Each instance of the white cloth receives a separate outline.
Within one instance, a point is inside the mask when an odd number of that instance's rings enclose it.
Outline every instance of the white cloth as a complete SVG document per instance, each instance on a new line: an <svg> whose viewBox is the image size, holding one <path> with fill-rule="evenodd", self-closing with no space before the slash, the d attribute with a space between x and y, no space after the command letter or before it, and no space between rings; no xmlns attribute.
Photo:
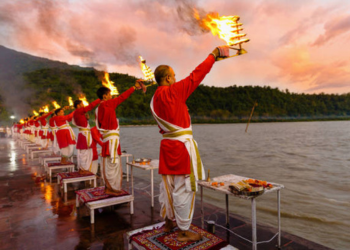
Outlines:
<svg viewBox="0 0 350 250"><path fill-rule="evenodd" d="M116 163L112 163L110 157L103 157L102 160L102 166L103 164L102 172L105 185L108 189L115 191L119 191L121 190L122 180L122 172L120 158L121 157L117 156L117 161Z"/></svg>
<svg viewBox="0 0 350 250"><path fill-rule="evenodd" d="M60 149L61 155L63 157L69 158L73 156L74 148L75 145L70 145L68 146Z"/></svg>
<svg viewBox="0 0 350 250"><path fill-rule="evenodd" d="M78 168L79 168L86 171L90 171L93 155L92 149L90 148L88 149L83 149L85 150L79 149L77 149L77 158Z"/></svg>
<svg viewBox="0 0 350 250"><path fill-rule="evenodd" d="M56 135L57 131L57 128L55 127L51 127L50 125L50 128L52 132L54 139L52 143L52 150L56 155L59 151L60 152L58 144Z"/></svg>
<svg viewBox="0 0 350 250"><path fill-rule="evenodd" d="M176 219L177 225L181 230L185 231L189 229L193 217L195 202L195 192L188 192L186 189L185 180L189 178L188 176L186 179L185 175L162 175L162 180L160 184L160 191L159 200L161 207L160 211L160 215L164 218L166 217L171 220Z"/></svg>
<svg viewBox="0 0 350 250"><path fill-rule="evenodd" d="M92 161L90 170L88 170L94 174L96 174L98 169L98 160L94 160L96 161Z"/></svg>
<svg viewBox="0 0 350 250"><path fill-rule="evenodd" d="M118 153L118 149L120 141L120 137L119 122L117 118L117 122L118 126L115 130L106 130L99 127L98 117L99 107L95 109L96 125L96 126L99 131L101 131L103 138L102 140L104 143L108 141L109 143L109 151L110 155L111 163L116 163L120 160L118 160L119 156Z"/></svg>
<svg viewBox="0 0 350 250"><path fill-rule="evenodd" d="M153 97L150 104L151 110L153 115L159 126L165 133L163 135L163 139L177 140L183 142L190 156L191 164L191 171L190 178L186 178L186 187L188 191L192 191L196 192L198 189L197 180L205 180L205 173L203 165L198 151L198 147L197 142L193 139L192 130L192 126L187 128L183 128L166 121L159 117L157 115L154 110L153 105Z"/></svg>

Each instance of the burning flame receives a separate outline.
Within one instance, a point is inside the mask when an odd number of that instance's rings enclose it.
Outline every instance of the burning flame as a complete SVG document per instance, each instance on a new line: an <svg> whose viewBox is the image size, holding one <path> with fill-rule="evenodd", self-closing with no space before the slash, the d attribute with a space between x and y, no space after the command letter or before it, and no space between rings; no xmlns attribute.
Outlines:
<svg viewBox="0 0 350 250"><path fill-rule="evenodd" d="M44 112L44 111L42 107L39 109L39 113Z"/></svg>
<svg viewBox="0 0 350 250"><path fill-rule="evenodd" d="M47 105L43 107L43 112L48 113L49 111L49 106Z"/></svg>
<svg viewBox="0 0 350 250"><path fill-rule="evenodd" d="M20 121L21 124L24 124L24 120L22 118Z"/></svg>
<svg viewBox="0 0 350 250"><path fill-rule="evenodd" d="M68 97L69 106L73 106L74 104L72 98L73 97Z"/></svg>
<svg viewBox="0 0 350 250"><path fill-rule="evenodd" d="M52 103L56 110L57 109L62 107L56 103L58 102L54 101Z"/></svg>
<svg viewBox="0 0 350 250"><path fill-rule="evenodd" d="M40 114L34 110L33 109L33 113L36 117L37 116Z"/></svg>
<svg viewBox="0 0 350 250"><path fill-rule="evenodd" d="M84 106L88 106L89 104L87 101L85 96L81 97L78 99L81 100L83 102Z"/></svg>
<svg viewBox="0 0 350 250"><path fill-rule="evenodd" d="M110 89L111 91L111 95L119 95L119 93L117 89L117 87L115 87L113 83L115 82L109 80L109 74L108 72L104 72L104 78L102 78L102 85Z"/></svg>
<svg viewBox="0 0 350 250"><path fill-rule="evenodd" d="M139 56L140 60L140 64L142 72L146 81L153 81L154 77L154 73L152 71L149 66L146 65L146 60L143 59L142 56Z"/></svg>
<svg viewBox="0 0 350 250"><path fill-rule="evenodd" d="M226 41L227 45L231 46L241 44L250 40L246 38L242 38L247 35L239 32L243 30L242 23L237 23L240 18L239 16L219 16L218 13L212 13L208 14L205 18L201 19L197 11L195 10L194 16L199 22L201 27L211 30L212 34L219 37L225 41Z"/></svg>

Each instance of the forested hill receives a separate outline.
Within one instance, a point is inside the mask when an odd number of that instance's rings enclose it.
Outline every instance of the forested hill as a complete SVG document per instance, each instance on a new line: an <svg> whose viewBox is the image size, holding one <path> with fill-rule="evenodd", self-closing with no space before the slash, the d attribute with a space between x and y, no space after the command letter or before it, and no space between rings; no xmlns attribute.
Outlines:
<svg viewBox="0 0 350 250"><path fill-rule="evenodd" d="M225 88L213 87L201 85L190 97L187 102L193 122L201 123L206 122L245 122L249 116L255 101L258 103L254 110L253 121L286 121L295 120L350 119L350 94L336 95L321 94L317 95L297 94L269 87L247 86L233 86ZM36 98L29 101L30 105L35 109L54 100L63 105L68 105L67 96L72 96L75 100L79 91L85 94L90 102L97 98L96 91L101 85L94 71L88 71L60 69L43 69L25 74L26 87L36 90ZM157 86L151 86L145 95L139 91L135 93L117 109L117 114L122 124L133 124L154 123L150 110L149 103ZM135 77L124 74L112 73L109 78L114 82L121 94L135 83ZM82 86L78 92L76 86Z"/></svg>
<svg viewBox="0 0 350 250"><path fill-rule="evenodd" d="M338 95L328 95L324 94L316 95L297 94L268 87L248 86L243 87L233 86L227 88L211 87L201 85L190 97L187 102L193 122L201 123L212 122L245 122L249 116L255 101L259 104L255 108L252 121L286 121L295 120L350 119L350 94ZM32 109L38 110L42 106L50 103L54 100L63 106L68 104L67 97L72 96L74 100L81 93L85 94L90 102L96 99L96 90L102 85L94 70L33 56L6 48L0 45L0 125L11 124L10 115L14 114L13 107L25 114L30 115ZM151 86L145 95L138 92L134 94L118 108L117 114L122 124L131 124L154 123L149 107L150 100L157 86ZM135 78L126 74L111 73L109 78L117 84L120 94L135 83Z"/></svg>

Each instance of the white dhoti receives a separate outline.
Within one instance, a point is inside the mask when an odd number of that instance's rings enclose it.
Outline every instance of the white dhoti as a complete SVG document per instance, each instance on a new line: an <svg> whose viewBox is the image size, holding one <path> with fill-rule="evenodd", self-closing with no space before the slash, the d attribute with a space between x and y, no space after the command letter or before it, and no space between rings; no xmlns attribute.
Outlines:
<svg viewBox="0 0 350 250"><path fill-rule="evenodd" d="M96 174L98 169L98 160L94 160L96 161L92 161L90 170L88 170L94 174Z"/></svg>
<svg viewBox="0 0 350 250"><path fill-rule="evenodd" d="M62 158L63 157L69 158L73 156L74 150L75 145L72 145L72 144L64 148L61 148L60 150Z"/></svg>
<svg viewBox="0 0 350 250"><path fill-rule="evenodd" d="M115 192L117 192L121 190L122 180L122 172L121 165L120 156L117 156L116 163L112 163L111 158L112 157L103 157L102 160L103 164L102 173L105 184L106 187L111 190Z"/></svg>
<svg viewBox="0 0 350 250"><path fill-rule="evenodd" d="M91 167L92 160L93 156L93 153L91 148L87 149L77 149L77 158L78 168L79 168L86 171L90 171Z"/></svg>
<svg viewBox="0 0 350 250"><path fill-rule="evenodd" d="M189 229L193 216L194 211L195 199L195 192L191 191L187 191L185 181L185 175L162 175L162 181L160 184L160 191L159 200L161 207L160 211L160 215L165 219L166 217L171 220L176 219L177 225L181 230L185 231Z"/></svg>

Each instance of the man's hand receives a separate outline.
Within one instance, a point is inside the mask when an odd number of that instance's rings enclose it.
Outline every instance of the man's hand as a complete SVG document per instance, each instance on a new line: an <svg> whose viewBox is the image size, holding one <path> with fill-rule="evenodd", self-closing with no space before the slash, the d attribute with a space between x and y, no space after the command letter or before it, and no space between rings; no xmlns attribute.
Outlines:
<svg viewBox="0 0 350 250"><path fill-rule="evenodd" d="M139 90L142 89L143 93L146 93L147 88L146 87L144 84L142 79L138 79L135 84L135 89Z"/></svg>
<svg viewBox="0 0 350 250"><path fill-rule="evenodd" d="M231 48L227 45L222 45L224 46L219 46L213 50L212 54L214 55L216 60L217 60L218 57L228 57L230 56L229 52L229 48Z"/></svg>

